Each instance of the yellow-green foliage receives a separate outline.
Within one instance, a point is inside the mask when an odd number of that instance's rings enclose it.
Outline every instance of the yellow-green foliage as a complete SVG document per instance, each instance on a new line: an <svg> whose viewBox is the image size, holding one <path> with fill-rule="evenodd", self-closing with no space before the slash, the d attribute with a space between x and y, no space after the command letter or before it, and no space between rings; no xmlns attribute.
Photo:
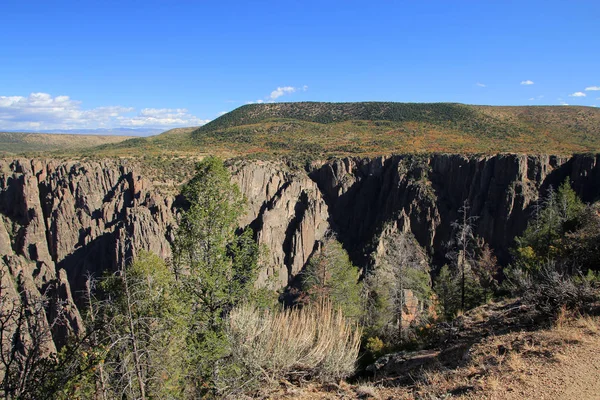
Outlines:
<svg viewBox="0 0 600 400"><path fill-rule="evenodd" d="M113 145L106 145L93 149L90 154L120 156L171 154L194 156L201 154L215 154L225 157L253 155L263 157L286 155L297 157L304 154L321 157L332 156L427 152L489 153L512 152L565 154L600 151L600 110L592 107L538 106L503 107L477 106L449 103L281 103L245 105L192 132L186 131L130 140Z"/></svg>

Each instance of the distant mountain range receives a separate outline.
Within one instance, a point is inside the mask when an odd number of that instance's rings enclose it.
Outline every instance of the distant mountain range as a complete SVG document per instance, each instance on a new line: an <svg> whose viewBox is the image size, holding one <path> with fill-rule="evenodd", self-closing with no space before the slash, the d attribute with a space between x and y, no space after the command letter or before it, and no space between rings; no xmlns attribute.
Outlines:
<svg viewBox="0 0 600 400"><path fill-rule="evenodd" d="M153 128L100 128L96 129L63 129L41 130L17 130L9 131L0 129L0 131L8 132L31 133L44 133L67 134L99 135L116 136L150 136L159 134L165 131L167 129Z"/></svg>

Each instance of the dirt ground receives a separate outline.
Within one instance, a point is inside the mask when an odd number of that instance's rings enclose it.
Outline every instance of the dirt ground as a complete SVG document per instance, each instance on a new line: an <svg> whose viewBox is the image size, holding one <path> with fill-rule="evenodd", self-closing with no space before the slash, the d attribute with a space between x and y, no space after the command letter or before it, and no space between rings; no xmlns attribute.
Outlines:
<svg viewBox="0 0 600 400"><path fill-rule="evenodd" d="M265 398L282 399L457 399L471 400L475 399L506 400L524 399L547 400L579 400L600 399L600 317L565 317L550 329L527 332L514 332L486 338L471 348L469 362L457 368L449 369L442 367L426 371L415 377L412 383L395 386L384 380L351 384L343 382L337 385L296 387L291 385L275 393L267 394Z"/></svg>
<svg viewBox="0 0 600 400"><path fill-rule="evenodd" d="M534 399L538 400L553 399L572 399L583 400L600 399L600 337L596 327L596 332L580 327L566 327L547 333L545 337L554 342L548 349L549 353L531 357L522 356L523 365L513 371L502 372L498 376L499 382L496 390L486 396L478 397L475 393L467 398L511 399Z"/></svg>

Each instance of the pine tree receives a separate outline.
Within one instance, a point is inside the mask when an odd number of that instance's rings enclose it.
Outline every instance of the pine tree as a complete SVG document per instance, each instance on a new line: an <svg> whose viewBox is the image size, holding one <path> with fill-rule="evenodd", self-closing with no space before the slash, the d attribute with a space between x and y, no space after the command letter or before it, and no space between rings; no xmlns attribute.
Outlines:
<svg viewBox="0 0 600 400"><path fill-rule="evenodd" d="M516 238L517 247L515 253L518 263L526 269L531 270L536 270L550 260L559 260L568 261L570 257L568 248L565 244L565 236L579 227L586 214L586 205L579 199L567 180L562 183L556 192L551 186L542 202L542 206L538 209L521 237Z"/></svg>
<svg viewBox="0 0 600 400"><path fill-rule="evenodd" d="M487 302L489 300L489 296L497 285L496 276L499 271L499 267L497 263L497 260L488 244L484 243L480 248L479 254L474 265L474 272L477 278L479 285L483 290L483 302Z"/></svg>
<svg viewBox="0 0 600 400"><path fill-rule="evenodd" d="M102 300L94 302L93 307L97 312L96 323L100 325L95 340L96 344L106 352L101 372L107 374L109 378L102 377L103 392L109 391L108 397L146 398L158 398L181 397L184 390L184 379L186 371L186 353L185 338L188 327L189 313L175 283L174 276L163 260L151 253L141 252L132 264L101 281Z"/></svg>
<svg viewBox="0 0 600 400"><path fill-rule="evenodd" d="M422 304L427 304L431 296L429 269L425 253L411 234L394 231L383 239L382 245L383 251L375 265L374 270L368 273L366 279L368 318L367 325L371 325L374 333L383 337L390 341L403 340L406 328L403 319L407 311L406 293L410 290Z"/></svg>
<svg viewBox="0 0 600 400"><path fill-rule="evenodd" d="M219 362L227 353L227 344L224 332L224 321L228 312L238 303L251 297L253 293L259 256L259 250L250 228L237 235L238 221L242 213L245 202L237 185L231 183L230 173L221 160L215 157L208 157L197 165L195 177L183 188L182 192L190 207L182 213L173 247L173 262L177 277L189 303L192 327L188 340L199 381L203 380L202 384L210 387L214 381L213 377L219 373Z"/></svg>
<svg viewBox="0 0 600 400"><path fill-rule="evenodd" d="M460 284L459 279L455 274L453 274L448 266L444 264L435 280L434 289L437 296L439 312L443 315L445 319L450 320L454 317L460 308L461 304Z"/></svg>
<svg viewBox="0 0 600 400"><path fill-rule="evenodd" d="M311 258L302 275L302 289L308 296L310 302L324 304L329 300L334 307L342 310L344 316L351 318L358 319L362 311L361 287L358 268L354 266L340 243L333 237L328 237L317 252Z"/></svg>

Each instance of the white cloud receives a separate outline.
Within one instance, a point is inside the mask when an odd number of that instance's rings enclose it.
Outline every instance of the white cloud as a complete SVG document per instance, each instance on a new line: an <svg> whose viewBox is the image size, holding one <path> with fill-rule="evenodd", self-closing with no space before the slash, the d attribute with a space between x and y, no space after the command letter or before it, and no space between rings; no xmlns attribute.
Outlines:
<svg viewBox="0 0 600 400"><path fill-rule="evenodd" d="M158 127L189 126L205 125L210 120L202 120L190 114L187 109L172 109L164 108L160 109L150 108L143 108L137 116L117 116L116 119L120 122L120 126L131 127L147 127L151 126Z"/></svg>
<svg viewBox="0 0 600 400"><path fill-rule="evenodd" d="M563 101L560 101L560 105L566 106L570 105L569 104Z"/></svg>
<svg viewBox="0 0 600 400"><path fill-rule="evenodd" d="M287 86L283 87L278 87L276 90L272 91L270 95L270 99L274 100L286 94L290 94L296 92L297 88L290 86Z"/></svg>
<svg viewBox="0 0 600 400"><path fill-rule="evenodd" d="M590 86L585 88L585 91L600 91L600 86Z"/></svg>
<svg viewBox="0 0 600 400"><path fill-rule="evenodd" d="M222 111L218 113L218 116L223 116L221 115L227 114L227 111Z"/></svg>
<svg viewBox="0 0 600 400"><path fill-rule="evenodd" d="M144 108L136 115L134 107L112 106L103 106L90 109L83 109L80 101L73 100L68 96L53 96L46 93L32 93L28 96L0 96L0 130L25 130L38 129L42 130L63 129L84 129L130 127L167 128L181 126L195 126L202 125L208 122L190 114L187 109L164 109Z"/></svg>
<svg viewBox="0 0 600 400"><path fill-rule="evenodd" d="M532 97L533 98L529 98L530 101L534 101L536 99Z"/></svg>
<svg viewBox="0 0 600 400"><path fill-rule="evenodd" d="M582 92L576 92L569 95L571 97L586 97L586 94Z"/></svg>
<svg viewBox="0 0 600 400"><path fill-rule="evenodd" d="M278 87L269 94L271 95L264 97L266 98L253 101L247 101L246 104L256 104L269 103L273 103L279 98L285 95L293 94L293 93L301 91L305 92L309 90L307 85L303 85L302 87L298 87L288 86Z"/></svg>
<svg viewBox="0 0 600 400"><path fill-rule="evenodd" d="M524 80L526 81L521 81L521 83L519 84L524 85L533 85L534 83L533 81L529 80Z"/></svg>
<svg viewBox="0 0 600 400"><path fill-rule="evenodd" d="M479 87L486 87L486 85L482 83L478 82L475 84Z"/></svg>

